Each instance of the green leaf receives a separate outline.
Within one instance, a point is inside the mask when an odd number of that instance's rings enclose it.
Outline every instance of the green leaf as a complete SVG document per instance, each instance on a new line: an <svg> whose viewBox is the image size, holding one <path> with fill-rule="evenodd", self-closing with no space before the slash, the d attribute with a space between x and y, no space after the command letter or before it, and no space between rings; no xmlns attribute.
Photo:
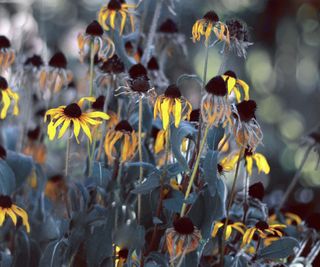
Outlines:
<svg viewBox="0 0 320 267"><path fill-rule="evenodd" d="M197 131L194 127L194 126L187 122L181 122L178 128L177 128L173 125L171 125L170 136L170 142L173 154L177 160L185 170L189 171L189 167L187 162L181 152L181 145L184 138L188 138L192 140L195 140L195 138Z"/></svg>
<svg viewBox="0 0 320 267"><path fill-rule="evenodd" d="M30 156L26 156L22 154L11 151L7 151L7 154L6 161L14 173L15 174L16 182L16 188L18 188L24 183L31 173L31 172L33 168L33 161L31 157Z"/></svg>
<svg viewBox="0 0 320 267"><path fill-rule="evenodd" d="M111 172L107 169L105 167L103 163L96 161L93 164L92 173L92 177L98 186L105 188L106 188L108 184L111 179Z"/></svg>
<svg viewBox="0 0 320 267"><path fill-rule="evenodd" d="M149 194L151 191L160 186L159 177L158 175L154 174L152 175L151 175L139 184L137 184L136 188L131 191L131 193L136 194Z"/></svg>
<svg viewBox="0 0 320 267"><path fill-rule="evenodd" d="M210 128L208 133L207 140L207 144L209 148L209 149L213 150L217 150L219 142L220 142L224 135L224 131L225 131L223 127L221 126L217 127L214 127Z"/></svg>
<svg viewBox="0 0 320 267"><path fill-rule="evenodd" d="M3 195L10 195L14 192L16 183L15 179L15 175L11 168L9 166L4 160L0 159L0 193Z"/></svg>
<svg viewBox="0 0 320 267"><path fill-rule="evenodd" d="M247 259L242 256L238 256L234 257L230 256L225 256L224 259L224 267L247 267L248 265Z"/></svg>
<svg viewBox="0 0 320 267"><path fill-rule="evenodd" d="M217 174L217 164L218 152L213 150L209 149L207 153L203 163L204 177L208 185L209 191L212 197L213 196L216 194L217 188L218 179Z"/></svg>
<svg viewBox="0 0 320 267"><path fill-rule="evenodd" d="M270 259L279 259L286 258L294 253L294 249L295 247L299 247L299 244L297 240L291 237L284 237L280 239L271 243L272 244L267 247L265 247L259 250L257 254L257 258Z"/></svg>
<svg viewBox="0 0 320 267"><path fill-rule="evenodd" d="M44 251L40 260L39 267L59 267L63 266L63 258L64 252L67 246L64 240L60 240L58 241L54 241L48 244Z"/></svg>
<svg viewBox="0 0 320 267"><path fill-rule="evenodd" d="M171 195L172 197L163 201L163 206L168 210L172 212L180 212L184 201L184 196L182 193L182 192L174 190Z"/></svg>

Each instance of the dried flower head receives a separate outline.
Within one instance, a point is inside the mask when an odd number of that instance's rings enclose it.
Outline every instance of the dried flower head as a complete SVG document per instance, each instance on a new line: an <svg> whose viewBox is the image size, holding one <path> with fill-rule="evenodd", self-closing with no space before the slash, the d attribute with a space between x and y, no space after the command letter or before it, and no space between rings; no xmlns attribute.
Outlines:
<svg viewBox="0 0 320 267"><path fill-rule="evenodd" d="M15 53L11 46L11 44L9 40L6 36L0 35L0 66L2 69L6 69L12 65L15 59Z"/></svg>

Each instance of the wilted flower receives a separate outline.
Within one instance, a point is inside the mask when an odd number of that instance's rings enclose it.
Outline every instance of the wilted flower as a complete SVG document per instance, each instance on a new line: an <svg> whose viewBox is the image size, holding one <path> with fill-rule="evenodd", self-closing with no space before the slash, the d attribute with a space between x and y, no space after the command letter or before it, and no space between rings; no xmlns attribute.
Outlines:
<svg viewBox="0 0 320 267"><path fill-rule="evenodd" d="M154 120L158 115L162 121L163 129L166 131L170 123L170 121L174 121L174 124L177 129L181 121L185 118L189 119L191 111L192 111L192 107L189 101L184 98L181 94L180 89L174 84L169 85L164 94L157 97L154 108Z"/></svg>
<svg viewBox="0 0 320 267"><path fill-rule="evenodd" d="M5 119L7 115L7 113L12 101L14 102L13 107L13 115L17 116L19 113L18 100L19 102L19 96L17 93L13 92L11 88L9 86L7 81L4 77L0 76L0 83L1 101L2 108L1 110L0 117L1 119Z"/></svg>
<svg viewBox="0 0 320 267"><path fill-rule="evenodd" d="M232 115L231 106L228 100L228 94L227 85L221 76L215 76L206 84L205 89L206 91L202 99L201 106L201 111L203 120L210 125L220 126L218 125L222 123L223 127L232 124L231 115Z"/></svg>
<svg viewBox="0 0 320 267"><path fill-rule="evenodd" d="M61 138L66 132L68 128L73 126L73 132L78 143L79 143L78 137L80 132L80 127L87 136L90 142L92 142L92 138L90 130L89 125L98 125L102 123L102 120L108 120L110 116L103 112L95 111L84 113L81 109L84 101L94 102L96 99L93 97L83 97L76 103L72 103L66 106L60 106L56 108L51 109L46 112L44 119L46 123L47 116L50 116L50 122L48 125L48 130L47 132L50 140L54 139L56 135L57 127L63 124L61 128L59 133L58 138Z"/></svg>
<svg viewBox="0 0 320 267"><path fill-rule="evenodd" d="M248 84L241 80L237 78L236 74L232 71L229 70L222 75L222 77L227 84L228 92L229 95L233 92L235 95L237 102L240 102L241 100L241 96L240 87L243 91L244 95L243 99L245 100L249 100L249 88Z"/></svg>
<svg viewBox="0 0 320 267"><path fill-rule="evenodd" d="M226 24L228 28L230 36L230 46L235 52L239 57L243 57L246 58L247 52L248 47L252 45L253 43L249 41L249 32L248 27L245 22L239 19L231 19L226 21Z"/></svg>
<svg viewBox="0 0 320 267"><path fill-rule="evenodd" d="M119 34L122 35L124 27L126 22L127 16L129 16L131 25L132 31L134 31L134 25L133 16L131 12L128 10L131 8L135 8L136 6L131 4L127 4L124 0L110 0L108 4L100 9L98 16L98 20L99 22L105 30L109 31L109 25L114 31L115 29L115 24L116 16L120 14L121 16L121 23L119 29Z"/></svg>
<svg viewBox="0 0 320 267"><path fill-rule="evenodd" d="M11 48L11 44L7 37L6 37L2 35L0 37L0 66L2 69L6 69L11 66L15 59L15 53L13 49Z"/></svg>
<svg viewBox="0 0 320 267"><path fill-rule="evenodd" d="M226 227L226 232L224 237L226 241L227 240L230 238L233 229L240 233L240 234L244 235L245 225L241 222L233 222L232 220L228 220L228 223ZM218 230L225 225L225 221L227 220L221 220L223 221L219 221L215 222L215 224L211 235L212 235L213 238L217 236Z"/></svg>
<svg viewBox="0 0 320 267"><path fill-rule="evenodd" d="M177 219L173 222L173 227L166 230L166 241L167 247L170 257L170 261L173 262L180 257L184 257L188 253L196 250L199 245L201 238L201 234L199 230L195 227L190 219L186 217L181 218Z"/></svg>
<svg viewBox="0 0 320 267"><path fill-rule="evenodd" d="M0 195L0 226L2 226L7 215L9 216L14 224L15 225L17 225L17 216L21 217L23 225L26 227L26 230L29 234L30 230L30 227L28 219L28 215L26 211L14 204L13 204L12 200L10 196L4 195Z"/></svg>
<svg viewBox="0 0 320 267"><path fill-rule="evenodd" d="M108 158L109 162L113 162L115 155L117 150L116 145L120 143L121 153L121 162L125 162L134 156L138 143L138 138L136 133L128 121L122 120L115 126L113 130L109 130L106 135L104 145L105 151Z"/></svg>
<svg viewBox="0 0 320 267"><path fill-rule="evenodd" d="M259 144L262 143L263 135L260 126L257 121L255 117L256 106L257 108L256 102L252 100L247 101L245 100L233 106L233 113L235 118L234 133L236 137L236 141L242 146L249 147L254 151Z"/></svg>
<svg viewBox="0 0 320 267"><path fill-rule="evenodd" d="M227 26L219 20L219 18L217 14L213 11L209 11L204 15L202 19L197 20L193 26L192 31L193 38L193 42L200 41L201 36L205 36L205 45L208 46L209 44L209 39L213 31L219 41L225 41L228 45L230 42L229 31Z"/></svg>
<svg viewBox="0 0 320 267"><path fill-rule="evenodd" d="M66 86L71 82L72 78L72 73L68 70L67 69L67 60L65 56L62 52L58 52L52 56L47 66L45 66L41 69L39 82L41 90L42 89L48 89L49 91L49 97L50 97L52 93L56 93L60 91L62 87Z"/></svg>
<svg viewBox="0 0 320 267"><path fill-rule="evenodd" d="M93 45L94 53L94 55L98 55L98 57L107 58L111 57L114 54L115 50L115 46L113 42L109 37L105 35L103 30L99 23L95 20L89 24L86 29L86 33L79 33L78 36L78 44L81 62L83 62L84 57L89 53L91 44Z"/></svg>

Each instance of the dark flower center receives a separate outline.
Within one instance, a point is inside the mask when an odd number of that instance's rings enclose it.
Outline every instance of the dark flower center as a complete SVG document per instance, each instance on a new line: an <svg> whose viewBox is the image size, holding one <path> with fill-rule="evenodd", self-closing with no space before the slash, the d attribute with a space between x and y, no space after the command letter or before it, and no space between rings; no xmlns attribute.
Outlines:
<svg viewBox="0 0 320 267"><path fill-rule="evenodd" d="M4 77L0 76L0 90L6 90L8 88L8 84L6 79Z"/></svg>
<svg viewBox="0 0 320 267"><path fill-rule="evenodd" d="M115 130L117 131L128 132L132 132L133 130L132 126L130 124L127 120L123 120L121 121L116 125Z"/></svg>
<svg viewBox="0 0 320 267"><path fill-rule="evenodd" d="M231 19L226 21L226 25L227 25L229 31L230 37L234 38L240 41L248 41L249 39L249 32L246 23L241 20L237 19Z"/></svg>
<svg viewBox="0 0 320 267"><path fill-rule="evenodd" d="M0 49L5 48L10 48L11 46L11 44L8 38L2 35L0 37Z"/></svg>
<svg viewBox="0 0 320 267"><path fill-rule="evenodd" d="M7 154L6 151L6 149L2 146L0 144L0 157L1 159L5 159Z"/></svg>
<svg viewBox="0 0 320 267"><path fill-rule="evenodd" d="M143 65L139 63L140 64L136 64L132 66L129 70L129 75L131 79L136 79L140 77L147 77L147 71L145 67Z"/></svg>
<svg viewBox="0 0 320 267"><path fill-rule="evenodd" d="M52 67L59 68L63 68L64 70L67 66L67 60L65 56L62 52L57 52L57 53L53 55L49 62L49 65Z"/></svg>
<svg viewBox="0 0 320 267"><path fill-rule="evenodd" d="M40 133L40 128L39 126L35 128L36 129L30 130L28 131L27 135L30 140L38 140Z"/></svg>
<svg viewBox="0 0 320 267"><path fill-rule="evenodd" d="M254 198L256 198L262 201L262 200L264 196L264 187L262 183L260 182L254 184L249 187L249 195Z"/></svg>
<svg viewBox="0 0 320 267"><path fill-rule="evenodd" d="M218 22L219 20L219 18L215 11L212 10L208 12L203 16L204 19L209 21L212 22Z"/></svg>
<svg viewBox="0 0 320 267"><path fill-rule="evenodd" d="M151 70L159 70L159 65L157 59L155 57L151 57L151 58L148 63L147 66L148 69Z"/></svg>
<svg viewBox="0 0 320 267"><path fill-rule="evenodd" d="M128 258L129 250L126 248L122 248L124 249L121 249L118 253L119 258L126 259Z"/></svg>
<svg viewBox="0 0 320 267"><path fill-rule="evenodd" d="M199 121L200 113L200 109L194 109L190 114L190 121L193 122L197 122Z"/></svg>
<svg viewBox="0 0 320 267"><path fill-rule="evenodd" d="M218 96L223 96L227 95L227 87L226 83L221 76L215 76L206 84L205 88L208 93Z"/></svg>
<svg viewBox="0 0 320 267"><path fill-rule="evenodd" d="M104 107L105 98L106 97L102 95L98 97L95 102L92 103L92 108L98 110L102 111Z"/></svg>
<svg viewBox="0 0 320 267"><path fill-rule="evenodd" d="M6 195L1 195L0 198L0 207L3 208L11 208L12 204L12 201L10 197Z"/></svg>
<svg viewBox="0 0 320 267"><path fill-rule="evenodd" d="M235 73L236 72L234 72L230 70L229 70L225 72L224 75L232 77L236 79L237 79L237 77Z"/></svg>
<svg viewBox="0 0 320 267"><path fill-rule="evenodd" d="M64 113L67 117L74 118L79 118L82 114L82 113L81 109L77 103L73 103L71 104L70 104L64 109Z"/></svg>
<svg viewBox="0 0 320 267"><path fill-rule="evenodd" d="M252 119L255 118L255 113L257 106L255 101L253 100L244 100L236 105L237 110L241 121L248 122Z"/></svg>
<svg viewBox="0 0 320 267"><path fill-rule="evenodd" d="M134 79L130 81L130 87L133 91L141 93L145 93L150 89L150 85L147 77L141 77Z"/></svg>
<svg viewBox="0 0 320 267"><path fill-rule="evenodd" d="M103 34L103 29L99 23L95 20L93 21L87 26L86 30L86 34L88 34L94 36L102 36Z"/></svg>
<svg viewBox="0 0 320 267"><path fill-rule="evenodd" d="M125 67L123 62L121 60L117 55L113 55L113 56L103 63L101 67L100 68L103 72L108 73L113 73L115 74L122 73L125 71Z"/></svg>
<svg viewBox="0 0 320 267"><path fill-rule="evenodd" d="M244 152L244 155L247 156L252 156L253 154L252 149L249 147L247 147Z"/></svg>
<svg viewBox="0 0 320 267"><path fill-rule="evenodd" d="M60 174L55 174L57 175L52 176L48 179L50 182L57 183L64 180L64 176Z"/></svg>
<svg viewBox="0 0 320 267"><path fill-rule="evenodd" d="M228 221L228 225L235 223L233 221L233 219L232 221L229 217ZM226 218L224 218L220 221L224 224L226 223Z"/></svg>
<svg viewBox="0 0 320 267"><path fill-rule="evenodd" d="M175 98L179 98L181 97L181 93L179 88L176 84L172 84L168 86L164 94L166 96L164 97Z"/></svg>
<svg viewBox="0 0 320 267"><path fill-rule="evenodd" d="M34 55L31 57L27 58L24 64L25 65L31 65L37 68L38 68L43 65L43 61L41 57L38 55Z"/></svg>
<svg viewBox="0 0 320 267"><path fill-rule="evenodd" d="M223 169L222 165L221 164L217 164L217 169L220 175L221 174L222 174L224 170Z"/></svg>
<svg viewBox="0 0 320 267"><path fill-rule="evenodd" d="M161 24L159 28L159 32L170 33L176 33L178 32L178 28L176 23L172 20L170 19L165 20L162 24Z"/></svg>
<svg viewBox="0 0 320 267"><path fill-rule="evenodd" d="M256 228L262 231L263 231L269 228L269 226L267 222L262 221L258 221L255 225Z"/></svg>
<svg viewBox="0 0 320 267"><path fill-rule="evenodd" d="M193 233L194 231L194 226L191 220L192 219L190 219L186 217L181 217L183 218L176 219L173 223L173 224L175 231L182 235L188 235Z"/></svg>
<svg viewBox="0 0 320 267"><path fill-rule="evenodd" d="M110 0L110 1L107 7L109 10L120 10L121 8L121 2L117 0Z"/></svg>

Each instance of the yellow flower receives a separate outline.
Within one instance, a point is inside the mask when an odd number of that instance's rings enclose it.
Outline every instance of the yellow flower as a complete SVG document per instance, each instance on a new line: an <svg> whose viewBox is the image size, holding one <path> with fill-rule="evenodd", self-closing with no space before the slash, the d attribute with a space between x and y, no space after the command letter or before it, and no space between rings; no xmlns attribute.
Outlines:
<svg viewBox="0 0 320 267"><path fill-rule="evenodd" d="M229 96L232 92L234 92L237 102L240 102L241 100L241 95L239 86L240 87L241 87L243 91L244 95L244 100L249 100L249 85L242 80L238 79L237 78L236 74L232 71L226 71L222 76L222 77L227 84L228 92Z"/></svg>
<svg viewBox="0 0 320 267"><path fill-rule="evenodd" d="M109 31L110 27L115 30L115 25L116 15L119 14L121 15L121 22L119 32L121 36L126 22L127 16L129 16L132 29L132 32L134 32L134 26L133 15L129 12L129 8L135 8L136 6L131 4L127 4L124 0L120 1L121 0L110 0L108 4L108 5L102 7L99 12L98 16L98 20L99 22L105 30ZM108 22L109 21L110 26L109 28Z"/></svg>
<svg viewBox="0 0 320 267"><path fill-rule="evenodd" d="M192 107L189 101L187 101L183 96L182 98L179 88L174 84L168 87L163 95L158 96L155 103L154 112L154 118L155 120L159 113L159 116L162 121L163 129L167 130L170 123L170 115L172 114L174 122L175 127L178 127L182 119L187 118L189 119L191 111L192 111Z"/></svg>
<svg viewBox="0 0 320 267"><path fill-rule="evenodd" d="M209 37L212 35L212 29L214 33L219 41L225 41L229 46L230 40L230 38L228 28L225 24L220 21L218 15L213 11L209 11L204 15L202 19L197 20L193 26L192 30L193 42L200 41L201 36L205 36L205 45L208 46L209 44Z"/></svg>
<svg viewBox="0 0 320 267"><path fill-rule="evenodd" d="M78 38L77 38L79 50L80 57L80 61L83 62L84 57L89 50L91 43L93 43L94 55L98 55L98 57L107 58L112 57L115 51L115 46L113 42L108 36L104 35L104 32L100 24L95 20L89 24L86 29L86 31L87 32L78 34Z"/></svg>
<svg viewBox="0 0 320 267"><path fill-rule="evenodd" d="M116 145L120 140L122 141L121 146L122 147L121 152L121 162L124 162L134 156L138 143L138 139L137 135L131 126L126 120L122 120L115 126L114 130L110 130L106 135L104 145L105 151L107 156L110 163L112 163L114 159L114 155L116 151Z"/></svg>
<svg viewBox="0 0 320 267"><path fill-rule="evenodd" d="M243 240L241 245L242 247L250 243L253 238L254 234L257 233L260 238L264 239L271 235L275 235L275 234L280 237L284 236L281 230L287 226L283 224L274 224L270 225L266 222L262 221L258 221L254 226L247 229L243 236Z"/></svg>
<svg viewBox="0 0 320 267"><path fill-rule="evenodd" d="M244 235L244 233L245 225L241 222L232 222L230 219L226 228L225 240L227 240L230 238L233 229ZM213 239L217 234L219 229L225 225L225 221L218 221L214 223L216 224L215 225L211 235L212 235Z"/></svg>
<svg viewBox="0 0 320 267"><path fill-rule="evenodd" d="M17 216L22 218L22 224L25 226L28 233L30 232L30 227L28 219L28 215L25 210L12 203L12 201L10 197L5 195L0 195L0 226L2 226L4 222L6 215L8 215L11 219L15 226L17 223Z"/></svg>
<svg viewBox="0 0 320 267"><path fill-rule="evenodd" d="M50 116L50 121L47 132L50 140L54 139L56 135L57 127L62 124L63 124L59 133L58 138L59 139L64 135L69 127L73 126L73 132L78 143L79 143L78 137L80 132L81 127L87 136L90 142L92 142L92 138L90 130L89 125L98 125L102 123L102 120L108 120L110 116L105 113L97 111L84 113L81 109L84 101L94 102L96 98L92 97L82 97L77 103L73 103L66 106L60 106L56 108L51 109L46 112L44 120L46 122L48 116Z"/></svg>
<svg viewBox="0 0 320 267"><path fill-rule="evenodd" d="M116 255L115 258L116 258L115 262L115 266L118 267L123 267L128 257L129 251L127 248L120 248L119 246L115 245L114 244L115 248Z"/></svg>
<svg viewBox="0 0 320 267"><path fill-rule="evenodd" d="M285 212L283 213L285 222L288 225L298 225L302 224L302 220L300 216L291 212ZM278 222L277 214L275 213L270 216L269 217L268 221L270 222L268 223L274 223Z"/></svg>
<svg viewBox="0 0 320 267"><path fill-rule="evenodd" d="M11 66L15 59L15 54L14 50L11 48L11 44L10 42L5 36L1 35L0 38L0 66L2 69L6 69Z"/></svg>
<svg viewBox="0 0 320 267"><path fill-rule="evenodd" d="M232 113L231 106L228 100L228 94L227 87L226 83L221 76L215 76L206 84L205 89L205 93L202 99L201 106L201 111L202 117L205 122L210 125L219 126L221 123L223 127L232 125L232 121L231 119Z"/></svg>
<svg viewBox="0 0 320 267"><path fill-rule="evenodd" d="M19 114L19 110L18 106L19 96L17 93L13 92L11 88L8 85L7 81L4 77L0 76L0 91L2 96L1 99L3 106L1 110L0 117L1 119L5 119L7 115L7 112L10 106L12 99L14 103L13 110L13 115L17 116Z"/></svg>

